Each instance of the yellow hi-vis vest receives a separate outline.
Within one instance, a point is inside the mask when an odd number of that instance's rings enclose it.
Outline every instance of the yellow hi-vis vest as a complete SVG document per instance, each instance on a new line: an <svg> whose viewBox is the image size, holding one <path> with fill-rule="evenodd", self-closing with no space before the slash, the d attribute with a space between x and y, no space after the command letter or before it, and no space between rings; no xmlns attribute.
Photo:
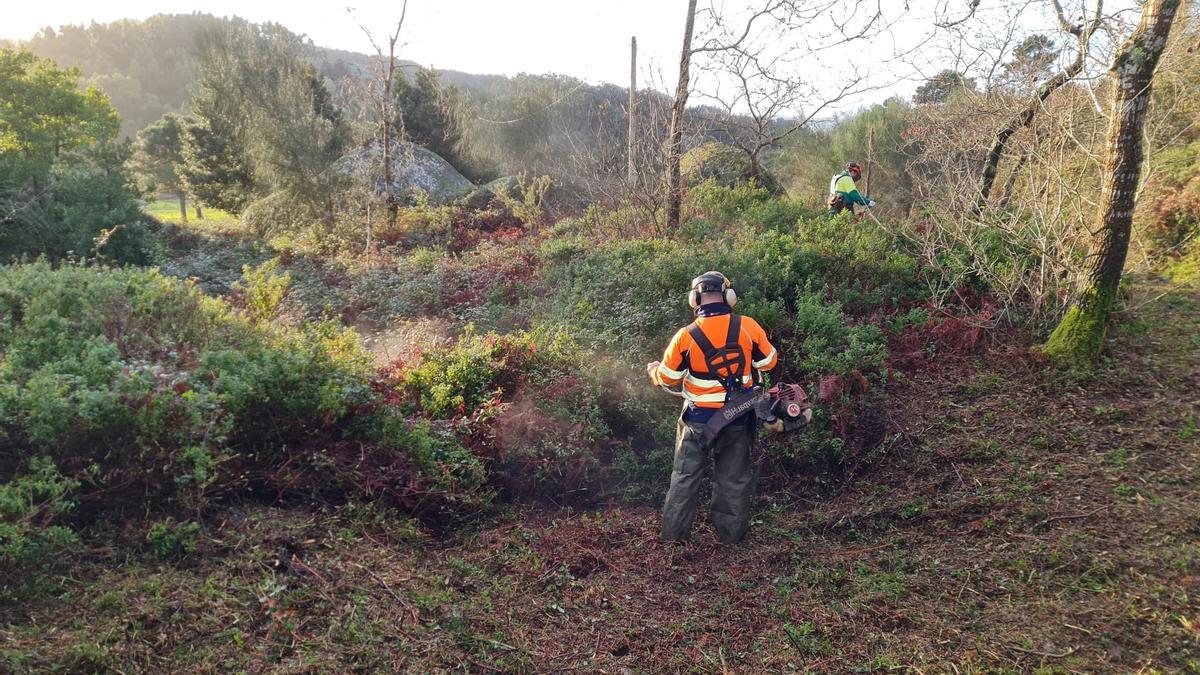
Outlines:
<svg viewBox="0 0 1200 675"><path fill-rule="evenodd" d="M842 173L834 176L831 180L829 191L831 196L840 193L847 195L856 190L856 185L852 177L847 173Z"/></svg>

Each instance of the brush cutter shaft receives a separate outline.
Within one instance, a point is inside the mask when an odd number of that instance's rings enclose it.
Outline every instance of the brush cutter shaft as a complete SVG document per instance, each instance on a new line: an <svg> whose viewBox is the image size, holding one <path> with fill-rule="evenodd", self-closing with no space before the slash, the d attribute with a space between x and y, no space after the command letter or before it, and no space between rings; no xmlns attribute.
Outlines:
<svg viewBox="0 0 1200 675"><path fill-rule="evenodd" d="M752 409L758 420L771 430L787 432L799 429L807 425L811 420L812 414L802 387L795 384L779 384L772 387L764 393L760 386L729 398L724 407L717 412L705 427L704 437L711 440L726 426ZM680 398L686 398L682 392L665 386L659 386L664 392Z"/></svg>

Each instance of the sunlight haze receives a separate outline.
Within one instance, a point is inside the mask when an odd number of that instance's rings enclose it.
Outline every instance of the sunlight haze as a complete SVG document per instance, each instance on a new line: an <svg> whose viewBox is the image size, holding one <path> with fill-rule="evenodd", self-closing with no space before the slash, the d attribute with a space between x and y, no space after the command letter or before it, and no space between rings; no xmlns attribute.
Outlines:
<svg viewBox="0 0 1200 675"><path fill-rule="evenodd" d="M409 5L401 40L404 46L398 55L425 65L468 72L505 74L553 72L577 76L594 83L603 81L621 83L628 79L629 36L638 35L640 61L644 68L651 64L673 74L682 32L684 5L677 2L622 0L600 3L528 0L518 3L493 3L468 0L413 0ZM0 38L26 41L44 27L147 18L153 15L200 12L221 16L238 16L254 22L277 22L312 39L317 45L366 53L375 51L358 24L366 24L381 42L399 18L400 3L353 2L353 18L344 4L314 4L271 1L250 3L215 0L205 2L142 0L98 4L73 0L46 6L26 2L6 11Z"/></svg>

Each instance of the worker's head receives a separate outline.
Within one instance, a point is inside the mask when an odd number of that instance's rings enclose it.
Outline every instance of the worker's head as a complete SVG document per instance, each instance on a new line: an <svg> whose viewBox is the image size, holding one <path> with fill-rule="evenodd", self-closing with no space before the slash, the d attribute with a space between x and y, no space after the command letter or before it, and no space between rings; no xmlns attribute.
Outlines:
<svg viewBox="0 0 1200 675"><path fill-rule="evenodd" d="M859 180L861 176L862 172L862 168L858 163L854 162L849 162L846 166L846 170L855 181Z"/></svg>
<svg viewBox="0 0 1200 675"><path fill-rule="evenodd" d="M718 271L709 271L693 279L688 296L689 305L694 309L706 304L722 302L731 306L735 305L737 301L737 296L728 278L722 273Z"/></svg>

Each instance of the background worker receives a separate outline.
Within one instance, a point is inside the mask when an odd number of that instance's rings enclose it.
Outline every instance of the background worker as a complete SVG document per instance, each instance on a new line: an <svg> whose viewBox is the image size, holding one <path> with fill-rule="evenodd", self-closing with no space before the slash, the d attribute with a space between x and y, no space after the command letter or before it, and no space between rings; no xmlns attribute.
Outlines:
<svg viewBox="0 0 1200 675"><path fill-rule="evenodd" d="M663 539L675 541L687 538L693 522L701 479L706 467L710 447L713 453L714 471L711 510L715 531L723 544L736 544L748 529L756 478L752 454L757 421L753 412L740 416L723 428L710 443L702 438L705 426L725 405L727 394L738 394L753 387L755 371L771 370L779 359L761 326L754 319L732 313L738 297L724 274L712 270L694 279L687 298L696 316L695 322L677 331L664 352L662 360L646 364L649 377L656 386L672 388L681 386L686 403L678 423L672 474L663 510Z"/></svg>
<svg viewBox="0 0 1200 675"><path fill-rule="evenodd" d="M861 178L862 170L860 165L855 162L849 162L844 171L833 176L830 185L830 194L828 202L830 213L839 213L847 209L854 211L856 205L864 207L874 207L877 203L860 194L855 183Z"/></svg>

